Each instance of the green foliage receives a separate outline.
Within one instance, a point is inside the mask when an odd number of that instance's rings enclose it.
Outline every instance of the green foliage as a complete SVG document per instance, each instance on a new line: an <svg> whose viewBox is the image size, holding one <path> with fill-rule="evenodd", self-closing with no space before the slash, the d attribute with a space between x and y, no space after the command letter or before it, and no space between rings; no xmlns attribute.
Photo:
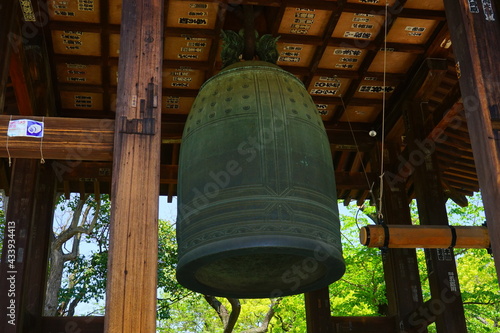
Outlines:
<svg viewBox="0 0 500 333"><path fill-rule="evenodd" d="M500 296L494 263L490 255L484 250L471 249L460 256L457 260L461 291L466 313L467 325L470 332L498 332L498 327L500 320Z"/></svg>
<svg viewBox="0 0 500 333"><path fill-rule="evenodd" d="M385 296L385 287L380 250L366 247L361 245L359 241L359 230L358 225L363 225L372 224L374 223L363 214L357 214L355 208L350 207L351 215L349 216L341 215L341 228L343 247L343 254L346 265L346 273L341 279L330 286L331 309L334 316L362 316L385 315L385 310L387 302Z"/></svg>
<svg viewBox="0 0 500 333"><path fill-rule="evenodd" d="M65 277L62 287L59 292L59 303L68 304L74 300L81 302L99 302L104 299L106 288L109 230L109 224L111 204L108 196L103 196L97 225L92 233L83 237L82 241L94 245L88 254L80 254L76 259L65 264ZM159 228L158 279L158 286L165 296L158 300L158 320L167 319L170 315L170 305L189 296L193 293L181 287L175 279L175 268L177 260L177 246L175 240L175 230L172 224L167 221L160 220L158 224ZM68 201L60 200L58 208L61 212L71 214L76 207L78 197ZM90 197L87 203L95 208L96 203Z"/></svg>
<svg viewBox="0 0 500 333"><path fill-rule="evenodd" d="M68 304L74 299L78 299L79 302L88 302L92 301L99 302L104 298L106 286L107 260L108 254L107 250L100 252L92 252L89 256L81 255L74 260L67 262L65 267L68 277L59 292L59 302Z"/></svg>
<svg viewBox="0 0 500 333"><path fill-rule="evenodd" d="M219 332L220 330L221 324L215 313L205 301L201 295L188 292L185 298L169 304L169 317L161 320L160 319L157 325L157 332L168 333L172 333L183 332L187 333L208 332Z"/></svg>
<svg viewBox="0 0 500 333"><path fill-rule="evenodd" d="M359 226L373 224L373 208L359 213L356 207L349 207L349 216L341 216L341 226L343 249L347 270L342 279L330 286L331 311L333 316L386 316L387 308L386 292L380 250L367 248L361 245L358 240ZM175 239L175 227L171 222L159 220L159 247L158 282L160 298L158 302L158 332L169 333L179 332L192 333L211 333L222 332L221 320L200 294L189 291L178 284L175 278L175 269L177 261L177 247ZM497 332L500 319L500 297L493 260L485 250L455 250L459 276L469 332L478 333ZM95 233L87 238L90 242L99 242L101 249L85 256L80 256L77 261L68 265L68 272L80 282L71 289L62 289L61 300L69 301L76 294L85 292L84 301L98 300L104 295L107 252L107 244L98 234L108 235L105 219ZM269 326L269 333L306 333L306 323L303 294L283 298L275 308L275 314ZM268 298L258 300L241 300L242 310L239 320L234 332L242 332L259 326L268 310L271 302ZM448 210L451 224L466 225L481 225L484 221L484 214L479 195L469 198L470 205L464 208L448 203ZM424 251L418 249L417 254L420 268L424 300L430 300L430 293L426 273ZM418 216L414 202L412 206L414 224L418 224ZM220 299L226 308L232 309L226 300ZM435 325L429 325L429 332L436 332Z"/></svg>
<svg viewBox="0 0 500 333"><path fill-rule="evenodd" d="M468 331L476 333L499 332L498 327L500 320L500 294L495 267L492 258L485 249L454 249L457 266L458 276L464 307ZM469 205L461 208L450 200L447 203L447 210L450 224L463 226L482 225L485 219L480 192L469 198ZM427 276L424 251L418 249L417 254L422 285L424 301L429 300L431 296ZM418 216L414 202L413 206L414 218L418 224ZM429 333L436 332L435 325L430 325L428 329Z"/></svg>
<svg viewBox="0 0 500 333"><path fill-rule="evenodd" d="M304 296L302 293L301 295L297 295L285 297L283 299L276 309L276 313L270 325L273 333L303 333L307 331L305 310L304 305Z"/></svg>
<svg viewBox="0 0 500 333"><path fill-rule="evenodd" d="M192 292L182 287L177 281L175 277L175 271L177 263L177 246L175 236L175 229L173 224L169 221L159 220L158 227L159 227L158 250L158 286L160 289L160 294L162 295L158 300L158 305L157 318L160 320L165 320L171 317L171 310L172 304L176 304L182 300L191 301Z"/></svg>
<svg viewBox="0 0 500 333"><path fill-rule="evenodd" d="M492 256L488 254L486 250L482 249L470 249L466 250L455 250L459 280L466 317L468 330L475 333L498 332L500 321L500 294L495 266ZM451 223L461 225L483 225L485 218L484 211L480 194L476 193L474 196L469 198L469 205L465 207L461 207L449 202L447 207Z"/></svg>

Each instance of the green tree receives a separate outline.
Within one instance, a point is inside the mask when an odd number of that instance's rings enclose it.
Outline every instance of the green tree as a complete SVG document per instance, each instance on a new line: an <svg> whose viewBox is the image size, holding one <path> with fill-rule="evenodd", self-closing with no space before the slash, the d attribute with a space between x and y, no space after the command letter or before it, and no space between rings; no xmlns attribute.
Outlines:
<svg viewBox="0 0 500 333"><path fill-rule="evenodd" d="M335 316L367 316L386 315L387 301L385 295L386 290L385 286L381 256L379 249L366 247L360 244L359 239L359 226L374 223L365 215L355 211L356 208L351 208L351 213L349 216L341 215L341 231L343 247L343 254L346 265L346 273L341 279L330 286L331 304L332 314Z"/></svg>
<svg viewBox="0 0 500 333"><path fill-rule="evenodd" d="M92 299L99 301L104 296L107 255L107 236L109 225L110 200L108 196L103 196L100 200L96 200L93 195L73 196L70 200L66 200L61 196L58 201L56 216L53 226L49 255L49 271L44 309L44 313L48 316L61 315L73 315L76 307L80 302L86 302ZM99 249L86 257L80 253L82 241L95 243Z"/></svg>
<svg viewBox="0 0 500 333"><path fill-rule="evenodd" d="M331 311L333 316L377 316L386 314L386 306L385 287L380 250L367 248L361 245L357 239L358 225L374 224L369 216L372 211L366 211L368 215L357 213L357 207L349 207L350 214L341 216L341 227L344 256L347 267L347 273L341 279L330 286ZM456 249L455 253L468 330L475 333L499 332L500 310L500 296L494 263L490 255L483 249ZM285 297L276 311L276 320L272 321L273 332L306 332L305 317L302 294L297 296ZM465 207L460 207L449 200L447 206L450 223L456 225L482 225L485 219L480 194L476 194L469 198L469 205ZM421 248L417 253L423 289L424 301L431 299L427 277L424 252ZM413 213L412 219L415 224L419 223L415 204L412 203ZM428 326L430 332L436 332L435 324ZM285 323L284 329L280 328L279 322Z"/></svg>
<svg viewBox="0 0 500 333"><path fill-rule="evenodd" d="M485 249L457 249L455 253L460 286L466 315L468 330L476 333L499 332L500 312L500 293L495 266L491 255ZM464 208L448 202L448 211L452 224L475 226L479 226L485 224L485 216L480 193L476 193L474 196L469 198L469 205Z"/></svg>
<svg viewBox="0 0 500 333"><path fill-rule="evenodd" d="M306 321L303 295L290 296L278 299L237 300L217 298L192 292L179 285L175 278L175 268L177 261L177 247L175 239L175 227L171 222L159 220L159 233L158 284L160 297L158 301L158 331L166 333L175 332L207 332L220 333L224 332L253 333L263 332L282 333L302 333L306 331ZM380 249L366 248L359 243L358 234L360 225L372 224L369 210L365 210L366 214L358 211L357 207L349 207L350 212L348 216L341 216L341 228L344 256L348 270L341 279L330 286L331 311L333 316L379 316L386 315L387 304ZM494 264L490 255L484 250L457 250L455 251L468 328L472 333L497 332L500 319L500 298ZM107 264L107 220L103 217L102 223L83 238L98 245L98 249L67 262L65 275L59 296L59 307L69 309L69 305L65 307L61 306L76 301L81 302L98 301L104 296ZM485 221L479 194L469 199L469 206L461 208L448 202L450 223L461 225L480 225ZM424 301L430 298L423 251L419 249L418 254L424 297ZM418 215L413 215L413 222L418 225ZM435 332L435 328L431 325L428 332ZM78 206L68 206L68 210L74 209ZM60 314L71 313L67 311Z"/></svg>

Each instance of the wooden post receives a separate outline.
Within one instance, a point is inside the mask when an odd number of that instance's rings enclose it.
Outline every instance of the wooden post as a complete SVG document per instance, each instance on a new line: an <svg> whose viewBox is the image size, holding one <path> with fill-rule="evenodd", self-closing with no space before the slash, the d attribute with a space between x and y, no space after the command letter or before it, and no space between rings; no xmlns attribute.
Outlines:
<svg viewBox="0 0 500 333"><path fill-rule="evenodd" d="M21 315L22 315L21 330L24 333L36 333L43 332L42 327L42 319L46 286L46 281L48 265L48 256L55 204L55 195L56 181L54 173L49 164L39 165L38 179L35 192L33 216L31 220L31 225L29 235L29 248L27 249L26 268L26 274Z"/></svg>
<svg viewBox="0 0 500 333"><path fill-rule="evenodd" d="M387 249L382 253L384 272L384 278L386 283L388 306L388 316L395 316L396 332L427 332L426 325L423 326L413 322L409 322L408 318L411 314L416 312L423 302L422 290L419 276L417 255L415 249ZM405 197L404 192L394 193L386 191L385 196L385 209L384 220L394 224L398 218L404 218L399 220L401 224L411 222L410 211L406 200L399 201L398 198ZM394 210L400 204L398 211Z"/></svg>
<svg viewBox="0 0 500 333"><path fill-rule="evenodd" d="M335 333L331 320L329 293L329 288L326 287L316 291L305 293L305 304L307 327L307 333Z"/></svg>
<svg viewBox="0 0 500 333"><path fill-rule="evenodd" d="M414 184L417 201L420 223L422 225L448 225L448 218L445 204L446 200L440 181L437 164L431 144L425 145L421 142L427 137L424 125L425 107L420 101L408 102L405 108L407 119L407 136L409 140L409 149L413 152L415 172L414 176ZM459 285L453 249L425 249L428 276L432 299L429 307L430 311L425 312L410 318L415 324L435 321L438 333L467 333L464 311Z"/></svg>
<svg viewBox="0 0 500 333"><path fill-rule="evenodd" d="M29 252L29 241L32 235L31 231L37 173L39 161L31 160L16 159L13 164L12 179L9 203L5 221L6 221L0 269L0 307L1 311L0 322L0 332L7 333L22 333L21 316L23 305L22 300L27 288L26 282L27 272L27 256Z"/></svg>
<svg viewBox="0 0 500 333"><path fill-rule="evenodd" d="M123 1L122 13L118 86L113 161L111 226L106 305L105 332L110 333L126 332L151 333L156 332L156 294L157 284L158 204L160 172L161 120L161 100L163 8L164 1L158 0Z"/></svg>
<svg viewBox="0 0 500 333"><path fill-rule="evenodd" d="M498 277L500 282L500 212L498 208L500 201L500 137L498 129L493 129L492 122L497 123L500 119L500 63L498 59L498 52L500 48L500 22L498 1L444 0L445 7L454 53L456 59L460 85L474 157L486 215Z"/></svg>
<svg viewBox="0 0 500 333"><path fill-rule="evenodd" d="M427 333L426 325L422 325L418 323L409 322L407 318L417 311L419 307L423 304L423 299L418 267L418 261L415 249L383 249L382 254L384 273L384 278L386 283L388 306L388 315L395 317L395 331L408 333L412 332ZM388 182L384 182L384 199L382 202L383 219L385 224L404 225L411 225L412 221L405 188L406 182L402 181L389 185ZM388 145L388 158L386 161L386 167L392 171L397 165L397 147L393 145Z"/></svg>

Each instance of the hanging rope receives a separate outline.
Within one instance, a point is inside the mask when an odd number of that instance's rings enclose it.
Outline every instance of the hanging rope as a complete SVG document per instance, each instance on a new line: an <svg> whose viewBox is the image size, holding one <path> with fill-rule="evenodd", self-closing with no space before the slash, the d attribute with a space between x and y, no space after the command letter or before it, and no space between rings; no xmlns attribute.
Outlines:
<svg viewBox="0 0 500 333"><path fill-rule="evenodd" d="M43 164L45 164L44 156L43 155L43 145L44 129L44 117L42 117L42 135L40 139L40 149L41 159L40 163Z"/></svg>
<svg viewBox="0 0 500 333"><path fill-rule="evenodd" d="M379 203L377 209L377 215L379 220L382 221L383 219L382 209L383 197L383 188L384 166L385 130L386 97L386 84L387 62L387 46L388 24L388 0L386 0L385 8L384 23L384 44L383 77L383 84L382 119L382 123L381 146L380 170Z"/></svg>

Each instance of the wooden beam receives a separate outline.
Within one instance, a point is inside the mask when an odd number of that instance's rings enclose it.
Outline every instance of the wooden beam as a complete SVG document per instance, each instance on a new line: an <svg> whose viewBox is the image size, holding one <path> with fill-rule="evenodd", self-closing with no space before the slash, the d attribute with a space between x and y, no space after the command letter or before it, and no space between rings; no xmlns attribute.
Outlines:
<svg viewBox="0 0 500 333"><path fill-rule="evenodd" d="M439 122L428 132L423 140L416 139L417 149L413 146L407 146L399 157L400 163L395 171L390 173L391 182L405 182L407 178L413 174L416 165L423 161L417 157L417 155L424 154L427 149L435 150L444 149L438 146L447 139L445 132L448 126L456 126L460 125L461 119L460 113L463 111L463 103L457 102L452 106ZM430 70L424 82L431 81L434 76L439 75L440 69L437 69L437 74ZM416 94L423 94L424 88ZM444 65L441 61L439 65Z"/></svg>
<svg viewBox="0 0 500 333"><path fill-rule="evenodd" d="M34 110L33 99L28 87L27 80L23 66L23 62L19 51L23 48L18 48L15 52L11 52L10 65L9 72L14 90L14 91L19 112L20 115L27 116L32 116L35 114Z"/></svg>
<svg viewBox="0 0 500 333"><path fill-rule="evenodd" d="M13 164L11 193L5 221L2 257L0 267L0 306L3 314L0 318L0 331L7 333L22 333L22 327L21 323L23 305L23 295L28 287L25 282L27 278L27 256L30 250L29 243L32 236L32 224L34 201L37 173L39 162L34 160L16 159Z"/></svg>
<svg viewBox="0 0 500 333"><path fill-rule="evenodd" d="M112 158L113 136L114 132L114 121L101 119L102 120L69 118L39 117L28 117L32 120L44 121L44 135L43 140L27 137L7 137L8 124L11 117L4 115L0 117L0 157L7 157L18 158L25 158L40 159L43 153L44 159L72 160L95 160L110 161ZM27 118L22 116L12 116L12 120Z"/></svg>
<svg viewBox="0 0 500 333"><path fill-rule="evenodd" d="M457 67L460 71L459 79L475 161L480 186L489 230L497 273L500 282L500 211L497 206L500 201L500 137L497 124L500 118L499 104L500 98L500 64L498 60L498 51L500 47L500 23L498 1L483 1L475 8L471 7L471 1L463 0L446 0L444 1Z"/></svg>
<svg viewBox="0 0 500 333"><path fill-rule="evenodd" d="M60 117L28 117L31 119L45 122L43 140L24 137L7 137L9 120L24 119L24 116L16 116L0 115L0 157L22 158L41 159L41 148L45 159L77 161L112 161L115 121L108 119L66 118ZM355 141L361 151L369 151L375 143L375 139L367 135L368 130L361 128L355 129L356 142L348 130L343 128L327 128L327 134L335 150L356 150ZM162 137L164 141L179 143L183 128L183 124L176 122L164 122L161 126ZM70 169L73 163L66 163Z"/></svg>
<svg viewBox="0 0 500 333"><path fill-rule="evenodd" d="M427 87L423 83L433 85L433 79L436 77L441 77L441 73L446 72L448 68L447 59L441 59L427 58L422 64L416 72L414 76L408 76L412 78L404 92L398 95L397 98L392 104L386 117L386 125L385 127L386 131L390 131L393 126L401 116L402 105L410 98L419 93L419 91L425 91ZM375 124L380 124L375 130L380 133L382 126L382 115L379 116Z"/></svg>
<svg viewBox="0 0 500 333"><path fill-rule="evenodd" d="M106 302L105 333L123 333L127 332L152 333L156 332L156 296L157 290L158 204L160 172L161 124L163 29L164 1L160 0L123 1L122 10L118 89L113 160L111 221Z"/></svg>
<svg viewBox="0 0 500 333"><path fill-rule="evenodd" d="M393 333L400 332L395 329L395 317L332 317L331 322L335 333L382 333L380 332L389 333Z"/></svg>
<svg viewBox="0 0 500 333"><path fill-rule="evenodd" d="M20 2L21 4L24 20L18 19L13 29L16 33L11 36L11 42L12 50L10 68L10 77L14 90L19 114L26 115L48 116L55 114L55 99L50 65L54 63L50 61L48 47L53 47L47 45L43 27L47 22L48 9L46 3L39 1L33 1L29 3L25 2ZM26 19L31 15L29 20Z"/></svg>
<svg viewBox="0 0 500 333"><path fill-rule="evenodd" d="M490 248L490 241L487 228L480 226L439 226L435 225L429 226L403 225L371 225L360 228L360 243L369 247L407 248Z"/></svg>
<svg viewBox="0 0 500 333"><path fill-rule="evenodd" d="M92 333L104 333L104 317L100 316L93 316L91 317L42 317L42 330L39 332L70 332L75 333L79 332Z"/></svg>

